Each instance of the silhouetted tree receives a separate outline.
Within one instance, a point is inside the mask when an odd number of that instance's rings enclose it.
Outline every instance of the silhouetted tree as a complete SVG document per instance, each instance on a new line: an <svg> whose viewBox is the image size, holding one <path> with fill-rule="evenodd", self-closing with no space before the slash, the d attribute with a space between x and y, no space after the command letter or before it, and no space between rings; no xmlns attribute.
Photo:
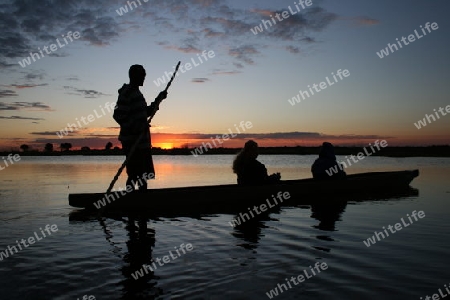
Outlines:
<svg viewBox="0 0 450 300"><path fill-rule="evenodd" d="M111 149L113 146L114 145L110 142L108 142L105 147L105 150L111 150Z"/></svg>
<svg viewBox="0 0 450 300"><path fill-rule="evenodd" d="M61 151L68 151L72 148L72 144L70 143L61 143L60 146Z"/></svg>
<svg viewBox="0 0 450 300"><path fill-rule="evenodd" d="M53 144L51 143L47 143L44 148L45 151L48 152L52 152L53 150Z"/></svg>
<svg viewBox="0 0 450 300"><path fill-rule="evenodd" d="M24 152L28 151L30 147L27 145L26 144L22 144L20 147L20 149Z"/></svg>
<svg viewBox="0 0 450 300"><path fill-rule="evenodd" d="M81 151L90 151L91 150L90 147L86 146L82 146L84 147L81 147Z"/></svg>

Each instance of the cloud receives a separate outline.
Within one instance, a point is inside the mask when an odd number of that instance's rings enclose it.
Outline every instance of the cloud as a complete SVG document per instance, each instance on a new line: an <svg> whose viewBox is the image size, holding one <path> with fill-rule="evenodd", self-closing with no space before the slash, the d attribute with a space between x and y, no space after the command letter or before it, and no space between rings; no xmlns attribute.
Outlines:
<svg viewBox="0 0 450 300"><path fill-rule="evenodd" d="M53 136L55 135L57 131L45 131L41 132L34 132L28 133L34 135L49 136Z"/></svg>
<svg viewBox="0 0 450 300"><path fill-rule="evenodd" d="M374 135L356 135L352 134L342 135L332 135L315 132L301 132L296 131L292 132L285 132L263 133L248 133L242 132L238 134L239 138L260 140L273 139L289 140L290 139L302 139L319 140L328 139L351 140L371 140L393 138L393 137L382 136ZM186 139L197 139L201 140L205 139L209 139L212 137L221 136L225 133L183 133L179 134L173 133L152 133L152 136L160 134L167 136L179 137L181 136ZM237 134L237 130L233 128L233 132Z"/></svg>
<svg viewBox="0 0 450 300"><path fill-rule="evenodd" d="M254 62L251 56L261 53L256 49L256 47L252 45L245 45L239 47L233 48L229 50L229 55L237 58L237 59L242 61L248 64L254 64Z"/></svg>
<svg viewBox="0 0 450 300"><path fill-rule="evenodd" d="M218 69L216 69L210 74L215 75L234 75L242 73L241 71L229 71Z"/></svg>
<svg viewBox="0 0 450 300"><path fill-rule="evenodd" d="M78 76L74 75L69 75L71 76L67 76L65 79L65 80L72 81L78 81L80 80Z"/></svg>
<svg viewBox="0 0 450 300"><path fill-rule="evenodd" d="M68 130L68 134L64 136L72 136L70 137L76 136L76 138L82 137L85 138L90 138L94 137L103 138L117 138L119 134L120 127L102 127L100 128L85 127L81 128L73 129L73 131ZM59 129L52 131L44 131L30 132L29 134L33 135L44 136L55 136L57 132L65 129Z"/></svg>
<svg viewBox="0 0 450 300"><path fill-rule="evenodd" d="M38 79L38 80L42 80L46 77L46 73L40 70L31 70L27 72L20 72L24 74L25 74L24 79L27 80L32 81Z"/></svg>
<svg viewBox="0 0 450 300"><path fill-rule="evenodd" d="M300 145L319 146L326 140L336 145L359 146L366 146L375 140L390 139L397 139L394 137L371 135L356 135L352 134L340 135L333 135L315 132L285 132L263 133L247 133L241 132L228 140L224 142L222 146L232 148L241 148L248 139L253 139L258 142L261 147L274 146L296 146ZM119 145L117 127L113 127L114 131L107 132L112 128L90 128L82 129L77 133L76 137L70 136L65 137L63 140L56 137L56 133L51 131L35 132L30 133L34 135L48 136L50 138L39 138L33 141L40 144L51 143L59 144L62 142L68 142L72 143L74 147L88 146L92 148L104 148L107 142L111 141L114 145ZM203 142L208 143L212 143L211 138L221 137L225 133L170 133L152 132L152 141L155 145L169 141L175 145L189 145L189 147L196 147L201 146ZM232 130L234 134L238 133L234 127Z"/></svg>
<svg viewBox="0 0 450 300"><path fill-rule="evenodd" d="M204 37L206 38L210 38L221 37L225 35L225 33L223 32L216 31L210 28L205 28L203 31Z"/></svg>
<svg viewBox="0 0 450 300"><path fill-rule="evenodd" d="M202 52L200 49L195 47L191 45L182 46L168 45L164 45L165 50L166 49L175 50L184 53L198 53Z"/></svg>
<svg viewBox="0 0 450 300"><path fill-rule="evenodd" d="M46 73L40 70L30 70L28 71L21 71L20 73L25 75L19 80L23 81L27 81L24 83L17 83L6 85L1 85L7 87L12 87L18 89L22 89L40 87L50 85L47 83L35 83L36 80L42 80L46 77Z"/></svg>
<svg viewBox="0 0 450 300"><path fill-rule="evenodd" d="M121 3L118 1L99 0L94 2L86 0L81 0L75 3L68 1L60 1L56 2L51 0L32 1L12 0L5 4L0 5L0 28L3 28L0 34L0 57L14 59L21 58L29 56L30 51L38 51L38 47L45 45L55 44L57 38L62 39L61 35L71 31L76 31L80 32L80 40L84 41L90 45L101 46L107 45L117 37L121 31L119 24L104 8ZM64 53L58 52L51 55L61 56Z"/></svg>
<svg viewBox="0 0 450 300"><path fill-rule="evenodd" d="M15 97L19 95L14 91L12 90L6 90L2 89L4 90L0 90L0 98ZM1 103L0 106L1 107ZM1 108L0 109L1 111Z"/></svg>
<svg viewBox="0 0 450 300"><path fill-rule="evenodd" d="M15 63L8 63L4 61L5 60L0 57L0 70L2 69L6 69L8 68L17 66L17 64Z"/></svg>
<svg viewBox="0 0 450 300"><path fill-rule="evenodd" d="M105 94L101 92L95 90L83 89L79 89L72 86L64 86L64 90L65 89L69 91L67 94L82 96L85 98L98 98L102 96L108 96L108 94Z"/></svg>
<svg viewBox="0 0 450 300"><path fill-rule="evenodd" d="M196 83L203 83L207 81L209 81L209 79L207 78L194 78L190 81Z"/></svg>
<svg viewBox="0 0 450 300"><path fill-rule="evenodd" d="M51 107L41 102L16 102L10 103L0 102L0 111L3 110L22 110L43 111L52 111Z"/></svg>
<svg viewBox="0 0 450 300"><path fill-rule="evenodd" d="M45 83L41 83L43 84L11 84L10 86L14 87L18 89L31 88L43 86L47 86L49 84Z"/></svg>
<svg viewBox="0 0 450 300"><path fill-rule="evenodd" d="M360 16L358 17L350 18L349 20L353 21L356 25L367 26L377 25L380 24L380 21L369 17L364 16Z"/></svg>
<svg viewBox="0 0 450 300"><path fill-rule="evenodd" d="M309 37L310 32L319 32L326 28L331 22L337 19L337 15L326 11L325 9L316 6L305 9L302 13L290 14L288 18L284 19L280 17L281 21L274 17L277 15L280 16L285 11L289 11L289 9L272 11L264 10L259 10L253 11L259 15L267 18L259 23L265 31L259 34L270 36L273 39L288 41L294 41L301 40L306 37ZM275 22L271 21L273 19L268 16L273 16Z"/></svg>
<svg viewBox="0 0 450 300"><path fill-rule="evenodd" d="M294 47L296 46L288 45L290 46L286 46L286 50L289 52L294 53L292 54L296 54L300 53L300 48L298 47Z"/></svg>
<svg viewBox="0 0 450 300"><path fill-rule="evenodd" d="M270 10L264 9L252 9L251 11L252 13L256 13L263 17L267 17L268 19L271 15L275 15L276 12Z"/></svg>
<svg viewBox="0 0 450 300"><path fill-rule="evenodd" d="M5 116L0 116L0 119L17 120L34 120L36 121L41 120L46 120L42 118L25 117L19 116L11 116L7 117Z"/></svg>
<svg viewBox="0 0 450 300"><path fill-rule="evenodd" d="M254 64L260 55L259 51L242 51L259 43L258 49L275 46L275 42L290 42L310 43L315 42L314 34L325 29L337 18L335 14L328 12L317 3L274 25L257 36L251 33L250 29L261 24L261 18L267 18L274 14L287 11L289 7L281 8L279 3L272 4L277 9L266 9L250 10L234 5L235 1L215 0L173 0L145 2L141 0L142 4L122 16L115 11L124 6L128 7L128 2L120 0L80 0L76 2L46 0L34 1L10 0L8 5L0 5L0 28L5 28L0 33L0 69L11 67L13 62L19 68L17 61L29 56L30 51L35 52L41 47L55 43L56 39L70 31L80 31L80 39L72 42L77 44L83 41L86 46L104 47L113 43L132 31L146 31L149 35L158 37L170 34L170 43L158 44L166 49L186 53L197 53L205 49L226 49L227 45L238 45L227 51L228 56L222 56L224 60L231 59L233 64ZM66 48L53 52L51 56L63 56L67 55L63 50L70 51L72 45L68 44ZM374 23L373 19L360 17L359 23ZM95 97L99 95L91 91L83 96ZM238 46L247 44L252 46Z"/></svg>

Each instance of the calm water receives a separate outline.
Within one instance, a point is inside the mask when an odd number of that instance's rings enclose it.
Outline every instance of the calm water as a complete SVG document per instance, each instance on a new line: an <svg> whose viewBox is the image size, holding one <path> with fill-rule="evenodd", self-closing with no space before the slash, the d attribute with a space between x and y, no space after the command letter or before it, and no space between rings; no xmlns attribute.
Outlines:
<svg viewBox="0 0 450 300"><path fill-rule="evenodd" d="M68 205L68 193L101 192L105 190L122 161L122 157L23 157L21 161L0 172L0 251L4 252L8 246L17 246L16 241L37 235L42 239L0 261L0 299L81 299L85 295L101 299L269 299L266 293L284 283L287 288L275 299L418 299L436 293L450 283L450 223L449 219L450 207L450 158L387 158L369 157L346 170L349 174L368 171L418 169L422 173L410 185L420 191L418 196L347 203L330 211L319 207L282 207L265 216L235 228L227 224L236 216L227 214L155 218L134 220L125 215L106 218L100 221ZM233 156L155 156L157 179L148 182L150 187L162 187L235 183L230 166ZM260 156L260 160L268 167L269 172L281 172L283 179L310 178L310 166L316 156ZM385 226L394 225L413 211L424 211L425 217L367 248L363 242ZM137 281L131 275L141 267L174 252L182 243L192 245L193 249L163 265ZM311 277L302 283L288 287L285 279L304 274L305 269ZM325 264L329 267L313 277L310 268L317 262ZM47 225L56 224L58 230L43 238L41 231ZM125 176L121 176L115 187L125 186Z"/></svg>

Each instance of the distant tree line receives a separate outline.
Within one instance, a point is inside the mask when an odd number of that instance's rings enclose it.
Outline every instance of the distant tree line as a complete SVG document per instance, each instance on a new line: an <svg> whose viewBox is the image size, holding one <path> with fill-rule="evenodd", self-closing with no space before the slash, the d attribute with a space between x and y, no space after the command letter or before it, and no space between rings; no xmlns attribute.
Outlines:
<svg viewBox="0 0 450 300"><path fill-rule="evenodd" d="M62 143L58 146L61 152L65 151L69 151L73 147L71 143ZM46 143L44 147L44 152L54 152L54 145L51 143ZM19 147L22 152L27 152L33 149L27 144L23 144ZM113 149L113 144L109 141L105 146L104 150L109 150ZM91 151L90 147L86 146L82 146L84 147L81 147L81 151ZM118 150L121 148L115 147L114 146L114 150Z"/></svg>

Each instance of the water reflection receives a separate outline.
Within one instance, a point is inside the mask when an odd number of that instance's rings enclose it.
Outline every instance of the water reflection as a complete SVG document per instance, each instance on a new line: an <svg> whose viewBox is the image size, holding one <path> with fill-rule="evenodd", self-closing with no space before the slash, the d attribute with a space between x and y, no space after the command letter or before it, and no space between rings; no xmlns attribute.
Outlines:
<svg viewBox="0 0 450 300"><path fill-rule="evenodd" d="M244 209L234 215L229 224L234 226L233 230L231 234L241 241L236 245L251 250L256 249L261 238L264 237L264 229L268 228L267 221L279 221L274 217L280 214L282 207L291 206L311 209L311 217L319 222L311 227L321 230L319 231L330 232L337 231L336 222L342 221L342 216L349 202L354 203L366 201L388 201L405 199L409 197L418 196L418 190L413 188L409 188L392 191L384 191L374 194L360 194L347 197L332 197L324 199L314 199L316 203L309 205L303 205L304 199L293 199L276 206L268 211L257 215L253 213L254 217L250 217L249 211ZM328 234L321 234L316 236L317 239L325 241L334 241L332 237ZM328 252L332 249L317 246L313 246L315 249Z"/></svg>
<svg viewBox="0 0 450 300"><path fill-rule="evenodd" d="M272 211L268 211L249 219L245 219L245 221L242 221L241 217L243 213L239 213L234 216L234 220L239 220L241 224L234 224L232 235L238 239L243 241L243 243L239 243L236 245L249 250L253 250L257 248L259 241L264 235L261 230L268 227L264 224L268 221L278 219L271 218L270 215L272 213L279 213L281 208L277 208Z"/></svg>
<svg viewBox="0 0 450 300"><path fill-rule="evenodd" d="M154 299L167 294L171 291L164 291L158 284L159 279L152 270L148 269L144 276L136 280L136 271L143 270L143 265L151 266L154 262L153 251L156 243L155 230L148 227L149 219L154 219L156 215L146 215L145 213L135 214L124 212L105 212L104 218L98 219L95 213L82 210L71 212L70 217L70 222L89 222L93 223L100 222L106 240L113 248L113 253L123 261L120 271L122 279L118 284L122 292L120 299ZM339 225L344 219L344 213L349 203L357 203L363 201L388 201L405 199L418 195L418 191L414 189L409 189L405 191L374 196L354 197L343 199L317 199L316 203L309 205L303 205L304 199L299 200L293 199L289 202L285 202L257 215L252 218L246 218L232 228L229 233L238 241L234 245L250 250L249 255L253 259L262 239L266 236L266 231L273 222L278 222L280 214L287 208L308 208L311 212L308 218L318 221L310 226L324 234L315 234L315 238L322 241L334 241L330 236L331 232L339 230ZM114 234L105 221L112 220L116 223L123 223L126 234L126 250L120 249L114 241ZM242 217L244 212L248 213L248 207L237 209L226 209L232 214L227 214L230 220ZM178 213L170 217L189 217L206 221L209 214L200 214ZM311 247L321 251L329 252L333 249L327 246L332 243L317 245L312 243ZM115 227L116 235L124 234ZM301 223L307 220L293 219L297 222ZM298 232L298 237L300 240L302 232ZM219 210L215 209L213 211L218 214ZM296 238L295 233L291 238ZM284 245L279 245L282 250Z"/></svg>
<svg viewBox="0 0 450 300"><path fill-rule="evenodd" d="M88 222L95 223L96 219L100 223L106 240L113 248L113 253L123 260L124 263L120 269L124 279L119 283L122 287L122 295L120 299L154 299L159 296L164 294L162 289L157 286L157 278L152 269L148 268L144 271L144 265L151 266L154 261L152 256L156 241L155 236L155 230L148 227L149 218L146 216L129 213L124 216L116 213L106 213L102 216L98 216L93 212L85 210L78 210L70 213L69 218L70 222ZM112 231L105 222L107 219L122 222L126 231L127 240L125 243L127 247L126 253L122 256L122 251L113 240L114 236ZM140 272L144 276L140 276L136 271Z"/></svg>
<svg viewBox="0 0 450 300"><path fill-rule="evenodd" d="M319 224L313 226L313 227L323 231L336 231L335 225L336 221L341 221L341 217L343 212L344 212L347 205L347 201L337 201L333 203L323 204L325 203L315 204L311 205L311 217L319 221Z"/></svg>
<svg viewBox="0 0 450 300"><path fill-rule="evenodd" d="M147 299L152 299L155 297L163 294L163 290L157 287L157 281L153 270L148 268L144 272L142 268L145 265L149 266L153 263L152 250L155 245L155 231L147 226L149 219L142 216L136 218L135 216L129 215L128 219L125 223L125 228L129 239L126 243L128 252L123 257L124 264L121 270L125 279L120 283L123 285L123 295L121 299L137 299L141 296L150 294L152 297ZM140 270L144 276L137 279L133 278L133 274L136 278L138 270Z"/></svg>

